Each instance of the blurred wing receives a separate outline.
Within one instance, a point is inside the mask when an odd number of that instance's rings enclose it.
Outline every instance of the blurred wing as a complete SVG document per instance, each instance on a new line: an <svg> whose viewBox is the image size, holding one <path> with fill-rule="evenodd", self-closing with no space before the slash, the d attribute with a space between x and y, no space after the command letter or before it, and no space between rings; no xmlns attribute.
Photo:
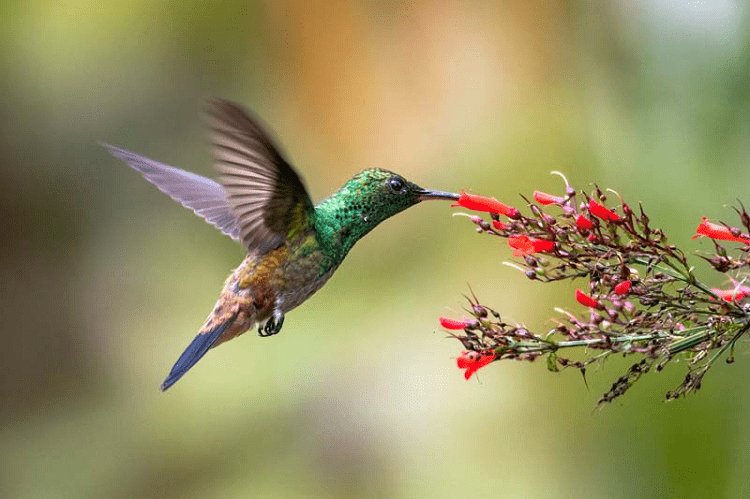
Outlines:
<svg viewBox="0 0 750 499"><path fill-rule="evenodd" d="M166 165L126 150L105 143L101 143L113 155L123 160L131 167L140 173L160 190L197 214L232 238L238 240L240 232L234 213L230 207L224 188L218 183L208 178Z"/></svg>
<svg viewBox="0 0 750 499"><path fill-rule="evenodd" d="M313 206L304 186L298 175L282 156L269 136L256 119L251 118L244 109L235 104L220 100L211 100L208 105L207 114L211 135L212 155L230 204L236 216L242 242L249 251L263 254L281 244L294 232L312 225Z"/></svg>

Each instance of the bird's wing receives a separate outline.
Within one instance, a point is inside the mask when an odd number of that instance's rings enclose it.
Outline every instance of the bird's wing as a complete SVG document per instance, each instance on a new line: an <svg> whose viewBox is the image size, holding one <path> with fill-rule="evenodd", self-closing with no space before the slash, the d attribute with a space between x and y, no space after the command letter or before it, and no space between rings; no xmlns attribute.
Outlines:
<svg viewBox="0 0 750 499"><path fill-rule="evenodd" d="M301 179L283 157L257 119L251 118L245 110L236 104L221 100L211 100L208 105L207 113L213 161L220 174L219 180L225 190L229 203L235 214L240 233L240 239L249 251L262 254L278 246L294 232L311 226L314 208Z"/></svg>
<svg viewBox="0 0 750 499"><path fill-rule="evenodd" d="M123 160L131 167L140 173L160 190L184 206L190 209L229 236L236 240L240 239L240 229L235 216L231 208L224 188L218 183L208 178L166 165L129 151L105 143L101 143L113 155Z"/></svg>

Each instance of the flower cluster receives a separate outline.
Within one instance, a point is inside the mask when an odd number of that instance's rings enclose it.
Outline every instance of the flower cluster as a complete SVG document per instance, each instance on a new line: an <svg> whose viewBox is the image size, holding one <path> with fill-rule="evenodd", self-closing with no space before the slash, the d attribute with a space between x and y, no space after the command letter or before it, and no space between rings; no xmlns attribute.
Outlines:
<svg viewBox="0 0 750 499"><path fill-rule="evenodd" d="M750 305L744 301L750 296L750 286L728 274L740 275L750 267L750 217L743 206L735 208L743 228L701 220L694 237L707 237L713 241L713 253L698 256L726 275L731 285L724 289L708 287L696 277L683 252L669 243L663 231L654 227L640 205L636 211L618 195L616 208L598 186L591 194L571 188L566 179L566 193L560 196L534 191L533 201L527 200L530 216L492 198L463 193L455 205L489 214L488 220L476 215L469 217L479 233L506 239L518 260L510 265L522 271L531 281L546 282L583 278L588 282L586 289L577 289L573 298L584 310L555 309L561 315L553 320L555 327L541 334L535 333L524 326L503 321L499 313L483 305L473 296L469 300L471 318L459 320L440 318L440 324L462 343L465 350L456 360L467 380L479 369L495 361L509 359L532 361L545 355L550 371L573 366L585 374L587 366L602 361L612 354L635 355L641 358L600 398L598 403L610 402L626 392L629 387L652 368L659 371L678 358L687 359L688 372L681 385L666 394L668 400L698 389L704 376L718 358L725 354L728 363L734 361L734 345L750 328ZM560 355L575 348L579 353L577 361ZM731 253L722 243L733 244Z"/></svg>

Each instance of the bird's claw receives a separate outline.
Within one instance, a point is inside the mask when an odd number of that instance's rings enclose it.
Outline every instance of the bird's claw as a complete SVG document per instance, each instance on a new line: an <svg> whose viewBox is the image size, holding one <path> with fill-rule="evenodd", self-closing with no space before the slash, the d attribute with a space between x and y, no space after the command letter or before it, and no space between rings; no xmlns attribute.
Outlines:
<svg viewBox="0 0 750 499"><path fill-rule="evenodd" d="M280 332L284 321L284 316L277 317L272 317L263 325L259 327L258 332L260 337L266 337L274 335Z"/></svg>

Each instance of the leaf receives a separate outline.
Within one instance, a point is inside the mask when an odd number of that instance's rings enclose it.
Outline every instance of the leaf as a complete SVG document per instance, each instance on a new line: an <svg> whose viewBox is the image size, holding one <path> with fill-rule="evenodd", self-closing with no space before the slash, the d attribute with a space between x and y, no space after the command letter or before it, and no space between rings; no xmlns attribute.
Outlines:
<svg viewBox="0 0 750 499"><path fill-rule="evenodd" d="M559 368L557 364L557 355L555 352L551 352L547 357L547 369L552 372L559 372Z"/></svg>

